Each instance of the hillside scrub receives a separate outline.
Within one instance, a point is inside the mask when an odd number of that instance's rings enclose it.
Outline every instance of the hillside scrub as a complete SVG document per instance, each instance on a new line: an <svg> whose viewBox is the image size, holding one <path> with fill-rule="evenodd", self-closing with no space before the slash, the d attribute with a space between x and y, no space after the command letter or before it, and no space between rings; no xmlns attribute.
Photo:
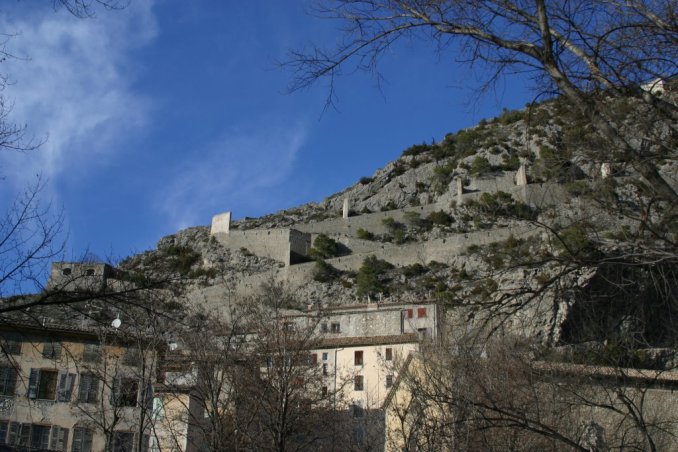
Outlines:
<svg viewBox="0 0 678 452"><path fill-rule="evenodd" d="M374 256L367 256L364 260L356 276L357 292L357 296L375 296L380 293L386 293L387 289L385 282L385 277L387 272L395 266L384 260L379 259Z"/></svg>

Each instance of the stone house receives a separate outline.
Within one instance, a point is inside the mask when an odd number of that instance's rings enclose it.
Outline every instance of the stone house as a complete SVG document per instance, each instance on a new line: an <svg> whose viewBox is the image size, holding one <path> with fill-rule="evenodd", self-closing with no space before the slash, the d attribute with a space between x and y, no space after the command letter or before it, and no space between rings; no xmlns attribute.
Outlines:
<svg viewBox="0 0 678 452"><path fill-rule="evenodd" d="M0 361L0 445L14 449L67 451L80 452L108 450L119 452L147 450L151 431L152 385L157 357L156 351L146 341L141 345L138 341L111 327L109 331L89 329L65 325L45 325L17 322L0 325L1 344L3 355Z"/></svg>

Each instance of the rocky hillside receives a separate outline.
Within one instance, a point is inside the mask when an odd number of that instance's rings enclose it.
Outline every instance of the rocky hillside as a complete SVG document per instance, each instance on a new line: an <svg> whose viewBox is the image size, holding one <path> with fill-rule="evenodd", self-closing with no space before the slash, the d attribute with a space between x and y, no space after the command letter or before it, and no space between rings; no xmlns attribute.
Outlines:
<svg viewBox="0 0 678 452"><path fill-rule="evenodd" d="M319 203L311 203L265 216L238 220L230 226L235 230L287 228L341 217L344 198L351 199L352 216L359 217L381 212L377 230L356 229L349 235L335 231L314 244L314 262L292 266L289 275L296 274L295 292L303 302L340 303L384 299L433 298L459 313L466 324L481 317L476 308L493 319L507 319L512 328L549 344L602 341L621 336L633 322L644 322L643 329L660 333L644 336L655 345L669 344L676 335L652 313L638 307L637 294L659 301L674 298L672 282L662 295L649 283L655 276L642 265L621 274L609 267L606 258L623 263L631 248L638 249L638 214L645 206L639 178L628 165L609 168L613 178L601 179L601 164L596 135L588 123L557 100L516 111L505 111L500 117L481 121L477 126L448 135L436 143L414 145L404 150L400 158ZM208 227L193 227L159 240L157 249L127 259L121 266L133 274L179 279L189 292L212 287L216 295L246 282L280 278L282 264L242 249L228 249L209 236ZM458 206L456 181L460 179L467 193L477 191L478 181L510 177L521 165L527 169L527 178L533 187L556 187L561 194L557 205L526 203L502 191L479 193ZM622 125L638 120L638 110L620 101L612 107ZM661 209L649 211L659 236L672 233L670 218L665 221ZM676 182L676 159L666 158L658 165L661 172ZM417 258L437 247L449 250L442 260ZM385 257L391 248L401 250L396 266ZM531 232L516 236L505 232L511 229ZM643 249L658 244L644 239ZM427 214L419 214L417 208L428 206ZM464 243L452 248L446 240ZM599 300L597 307L592 309L590 300ZM498 239L488 240L496 232Z"/></svg>

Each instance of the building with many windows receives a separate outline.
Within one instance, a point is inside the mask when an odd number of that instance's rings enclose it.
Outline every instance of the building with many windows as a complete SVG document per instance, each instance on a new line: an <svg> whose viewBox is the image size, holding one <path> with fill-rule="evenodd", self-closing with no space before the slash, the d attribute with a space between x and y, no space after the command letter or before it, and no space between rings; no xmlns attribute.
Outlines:
<svg viewBox="0 0 678 452"><path fill-rule="evenodd" d="M119 452L147 451L151 426L152 404L151 384L155 375L156 353L147 341L141 341L114 329L92 329L18 322L0 325L0 345L4 354L0 359L0 448L8 449L45 450L83 452L107 450Z"/></svg>

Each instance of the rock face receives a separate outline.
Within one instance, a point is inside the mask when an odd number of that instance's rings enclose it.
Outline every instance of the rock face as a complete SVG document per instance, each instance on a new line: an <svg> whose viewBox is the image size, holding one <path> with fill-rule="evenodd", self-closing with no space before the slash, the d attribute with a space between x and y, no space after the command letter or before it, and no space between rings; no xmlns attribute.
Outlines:
<svg viewBox="0 0 678 452"><path fill-rule="evenodd" d="M448 312L468 323L481 323L500 318L508 331L526 335L549 345L569 340L597 340L572 327L573 319L582 314L580 293L596 278L598 268L585 266L559 275L558 253L566 252L554 244L548 228L538 229L535 224L544 224L556 231L594 219L600 233L612 233L631 224L591 204L582 193L593 192L600 178L600 165L586 160L584 151L578 153L564 148L571 133L570 126L555 114L555 106L546 103L532 112L505 112L501 117L445 137L440 143L416 145L404 151L402 157L319 203L311 203L258 218L244 218L230 223L230 231L258 230L273 231L293 227L315 238L323 233L342 245L343 255L315 264L311 262L285 266L281 262L255 255L247 247L227 248L211 237L207 227L192 227L161 239L155 249L127 259L121 266L127 271L179 278L192 300L208 299L217 304L226 296L250 294L262 283L270 280L288 283L302 304L343 304L379 300L436 299L448 306ZM607 184L613 179L616 191L633 203L636 190L627 180L636 176L625 172L624 179L611 172ZM659 171L675 175L676 163L667 159ZM374 270L367 263L385 260L395 265ZM494 306L482 314L474 311L474 306ZM631 325L633 320L619 318L620 325ZM534 257L550 255L540 265ZM584 244L588 237L575 238ZM562 292L563 286L577 289Z"/></svg>

